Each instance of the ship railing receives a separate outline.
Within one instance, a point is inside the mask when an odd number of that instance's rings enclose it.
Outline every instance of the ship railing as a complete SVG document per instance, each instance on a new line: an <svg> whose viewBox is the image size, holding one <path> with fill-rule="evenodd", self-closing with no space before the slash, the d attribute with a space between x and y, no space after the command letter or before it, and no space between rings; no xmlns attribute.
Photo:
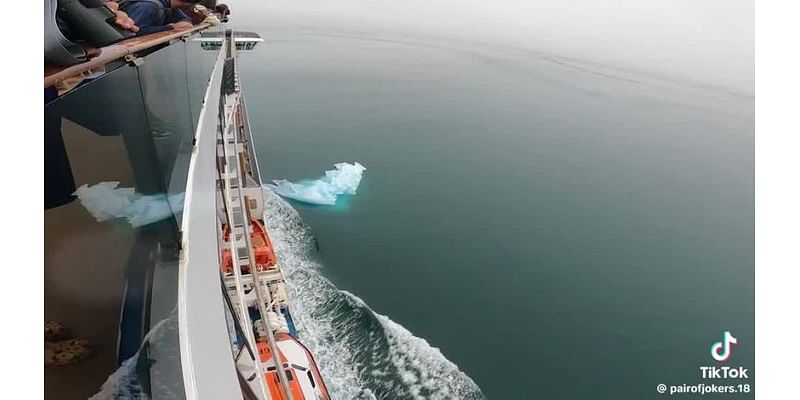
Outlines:
<svg viewBox="0 0 800 400"><path fill-rule="evenodd" d="M210 28L211 24L203 23L183 30L161 32L148 35L134 37L96 50L99 54L82 63L69 66L45 65L44 87L52 86L62 81L79 76L89 72L104 68L112 64L121 62L132 61L143 53L161 46L168 45L177 40L184 40Z"/></svg>

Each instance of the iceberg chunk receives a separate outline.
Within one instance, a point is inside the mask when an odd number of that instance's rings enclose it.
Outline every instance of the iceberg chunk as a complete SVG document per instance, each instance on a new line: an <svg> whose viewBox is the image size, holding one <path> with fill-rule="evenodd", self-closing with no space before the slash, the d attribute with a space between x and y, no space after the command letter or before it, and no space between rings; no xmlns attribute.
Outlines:
<svg viewBox="0 0 800 400"><path fill-rule="evenodd" d="M119 182L101 182L93 186L81 185L73 194L77 196L81 203L98 222L116 218L125 218L135 228L153 223L170 217L176 212L182 210L184 202L184 193L169 196L165 194L143 195L136 193L133 188L118 188Z"/></svg>
<svg viewBox="0 0 800 400"><path fill-rule="evenodd" d="M310 204L319 205L336 205L337 196L344 194L355 195L366 167L357 162L352 164L346 163L338 163L334 165L335 169L326 171L325 176L315 180L306 180L295 183L283 179L273 180L273 184L263 185L283 197Z"/></svg>

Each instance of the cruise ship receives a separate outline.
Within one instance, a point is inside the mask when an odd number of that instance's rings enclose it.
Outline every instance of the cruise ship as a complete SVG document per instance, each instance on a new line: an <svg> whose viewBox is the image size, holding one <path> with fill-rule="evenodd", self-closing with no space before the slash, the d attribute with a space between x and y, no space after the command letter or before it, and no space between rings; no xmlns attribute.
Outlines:
<svg viewBox="0 0 800 400"><path fill-rule="evenodd" d="M92 349L85 359L45 367L45 398L259 399L326 400L332 398L312 352L305 344L292 314L292 299L264 217L266 203L237 62L263 40L258 34L202 23L190 29L127 38L99 48L91 59L76 46L70 54L83 62L48 64L48 40L64 41L46 22L45 67L45 317L57 322ZM107 210L110 195L123 196L135 205L147 203L147 207ZM92 190L103 187L106 198ZM123 212L148 214L121 216Z"/></svg>

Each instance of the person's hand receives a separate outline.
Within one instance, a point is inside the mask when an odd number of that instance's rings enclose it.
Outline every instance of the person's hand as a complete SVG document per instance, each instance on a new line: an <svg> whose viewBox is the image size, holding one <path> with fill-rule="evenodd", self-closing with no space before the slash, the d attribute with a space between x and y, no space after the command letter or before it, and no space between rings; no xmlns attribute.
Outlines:
<svg viewBox="0 0 800 400"><path fill-rule="evenodd" d="M113 1L109 1L105 3L106 8L107 7L115 13L116 17L114 21L116 25L124 29L134 32L138 32L139 30L138 26L136 26L134 21L124 12L119 10L119 4Z"/></svg>
<svg viewBox="0 0 800 400"><path fill-rule="evenodd" d="M213 26L217 26L221 25L221 21L220 20L216 15L210 14L206 16L206 18L201 22L206 23L207 23Z"/></svg>
<svg viewBox="0 0 800 400"><path fill-rule="evenodd" d="M192 23L185 21L180 21L182 22L173 23L171 24L174 30L182 30L189 29L193 27Z"/></svg>

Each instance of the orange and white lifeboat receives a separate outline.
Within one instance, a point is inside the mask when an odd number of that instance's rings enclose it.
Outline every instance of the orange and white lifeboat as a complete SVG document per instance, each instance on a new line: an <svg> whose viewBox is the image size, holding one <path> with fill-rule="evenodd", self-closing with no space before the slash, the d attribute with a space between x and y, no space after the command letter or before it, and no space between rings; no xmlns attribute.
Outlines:
<svg viewBox="0 0 800 400"><path fill-rule="evenodd" d="M275 255L271 241L262 222L252 218L251 223L252 230L251 235L251 243L254 253L256 263L259 273L275 267L277 263L277 259ZM230 249L225 245L223 252L222 271L227 275L233 273L233 263ZM230 228L226 225L223 232L223 241L228 242L230 238ZM245 269L244 273L250 272Z"/></svg>
<svg viewBox="0 0 800 400"><path fill-rule="evenodd" d="M306 347L292 336L287 333L279 332L275 337L280 357L286 375L293 400L330 400L331 398L312 355ZM284 400L283 389L277 369L269 347L266 341L259 341L257 345L260 359L265 369L264 377L272 399Z"/></svg>

